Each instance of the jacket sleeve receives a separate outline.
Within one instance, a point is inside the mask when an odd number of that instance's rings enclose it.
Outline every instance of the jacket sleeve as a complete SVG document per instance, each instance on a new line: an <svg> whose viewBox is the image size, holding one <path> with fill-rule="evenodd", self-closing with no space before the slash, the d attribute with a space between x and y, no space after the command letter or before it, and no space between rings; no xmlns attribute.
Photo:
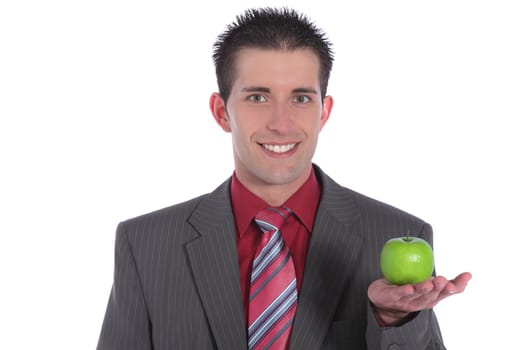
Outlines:
<svg viewBox="0 0 525 350"><path fill-rule="evenodd" d="M424 310L419 312L417 316L403 325L398 327L380 327L375 319L372 308L369 304L368 309L367 330L366 337L368 350L445 350L441 334L437 320L432 310Z"/></svg>
<svg viewBox="0 0 525 350"><path fill-rule="evenodd" d="M97 347L97 350L152 350L151 333L151 328L147 309L141 283L132 249L125 229L125 225L121 223L117 228L115 250L114 279Z"/></svg>

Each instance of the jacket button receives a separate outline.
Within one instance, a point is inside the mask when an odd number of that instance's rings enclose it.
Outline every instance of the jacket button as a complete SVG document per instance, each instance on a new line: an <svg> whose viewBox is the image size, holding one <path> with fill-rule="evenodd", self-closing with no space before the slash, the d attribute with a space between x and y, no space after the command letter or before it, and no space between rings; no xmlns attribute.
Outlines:
<svg viewBox="0 0 525 350"><path fill-rule="evenodd" d="M390 344L387 349L390 350L399 350L401 349L399 345L394 343L392 344Z"/></svg>

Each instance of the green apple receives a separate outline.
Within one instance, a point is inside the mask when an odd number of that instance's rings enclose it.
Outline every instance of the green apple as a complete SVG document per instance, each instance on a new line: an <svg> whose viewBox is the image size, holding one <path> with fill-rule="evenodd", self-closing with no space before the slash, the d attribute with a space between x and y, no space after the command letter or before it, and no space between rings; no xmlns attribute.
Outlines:
<svg viewBox="0 0 525 350"><path fill-rule="evenodd" d="M399 237L388 240L383 247L380 256L380 266L383 276L391 283L396 285L415 284L425 281L431 277L434 267L434 261L432 248L428 242L421 238L405 236L407 237Z"/></svg>

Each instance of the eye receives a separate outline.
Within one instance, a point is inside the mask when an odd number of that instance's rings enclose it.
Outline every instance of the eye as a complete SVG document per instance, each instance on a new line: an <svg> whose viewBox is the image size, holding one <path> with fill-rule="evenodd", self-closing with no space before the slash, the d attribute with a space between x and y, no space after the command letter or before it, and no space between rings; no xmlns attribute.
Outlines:
<svg viewBox="0 0 525 350"><path fill-rule="evenodd" d="M303 104L307 103L311 101L311 98L309 96L303 95L298 95L293 98L293 102L301 104Z"/></svg>
<svg viewBox="0 0 525 350"><path fill-rule="evenodd" d="M256 94L248 96L248 100L255 103L262 103L267 101L266 97L263 95L259 94Z"/></svg>

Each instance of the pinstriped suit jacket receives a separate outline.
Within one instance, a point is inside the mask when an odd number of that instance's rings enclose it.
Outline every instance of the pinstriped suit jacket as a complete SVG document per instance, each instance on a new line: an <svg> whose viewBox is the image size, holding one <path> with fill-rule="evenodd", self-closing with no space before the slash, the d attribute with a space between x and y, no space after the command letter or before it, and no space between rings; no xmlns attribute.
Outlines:
<svg viewBox="0 0 525 350"><path fill-rule="evenodd" d="M99 350L130 350L207 349L242 350L247 349L246 329L244 325L234 219L230 199L230 179L211 193L180 204L120 223L117 229L114 280L97 348ZM432 310L422 311L404 326L380 329L374 318L367 298L367 288L372 281L380 277L379 254L384 242L392 237L411 233L432 242L431 226L411 215L340 186L314 165L314 169L323 189L311 239L290 347L295 350L338 349L404 349L409 350L444 349L438 323Z"/></svg>

